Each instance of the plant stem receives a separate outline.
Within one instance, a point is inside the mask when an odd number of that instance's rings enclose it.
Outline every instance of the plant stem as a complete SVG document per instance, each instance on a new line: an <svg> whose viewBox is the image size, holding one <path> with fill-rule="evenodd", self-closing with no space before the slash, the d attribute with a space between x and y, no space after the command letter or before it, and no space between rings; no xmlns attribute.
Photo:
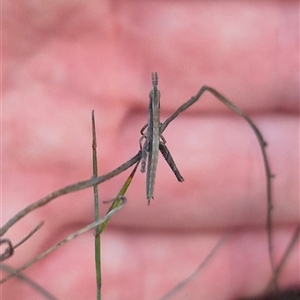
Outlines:
<svg viewBox="0 0 300 300"><path fill-rule="evenodd" d="M101 300L101 287L102 283L101 272L101 250L100 229L100 225L96 227L95 228L95 262L96 272L97 294L97 300ZM93 176L96 177L98 176L97 161L97 148L96 133L95 124L94 111L92 111L92 138L93 166ZM93 187L94 195L94 220L97 221L99 220L99 210L98 189L98 185L94 185Z"/></svg>

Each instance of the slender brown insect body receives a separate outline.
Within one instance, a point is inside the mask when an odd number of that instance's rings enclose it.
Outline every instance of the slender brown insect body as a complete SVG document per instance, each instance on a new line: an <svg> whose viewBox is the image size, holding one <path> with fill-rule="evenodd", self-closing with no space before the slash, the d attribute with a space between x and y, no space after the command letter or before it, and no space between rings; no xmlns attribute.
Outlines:
<svg viewBox="0 0 300 300"><path fill-rule="evenodd" d="M147 164L146 189L147 199L149 204L151 199L153 198L155 179L156 172L157 168L159 149L160 135L159 128L160 130L160 92L157 87L158 81L158 77L156 72L152 76L152 83L153 87L149 95L150 100L149 107L149 114L148 131L147 135L149 139L149 152Z"/></svg>
<svg viewBox="0 0 300 300"><path fill-rule="evenodd" d="M145 172L146 168L146 159L147 161L146 184L146 194L149 205L152 198L153 199L155 180L156 173L158 160L159 150L162 153L165 159L174 173L178 181L182 182L183 178L180 173L176 166L172 157L168 149L165 144L164 138L160 135L160 92L158 88L158 76L156 72L152 74L152 88L149 94L148 124L147 124L142 128L141 133L146 140L143 146L141 146L142 151L141 164L141 172ZM146 134L142 133L148 126ZM161 137L163 141L160 141Z"/></svg>

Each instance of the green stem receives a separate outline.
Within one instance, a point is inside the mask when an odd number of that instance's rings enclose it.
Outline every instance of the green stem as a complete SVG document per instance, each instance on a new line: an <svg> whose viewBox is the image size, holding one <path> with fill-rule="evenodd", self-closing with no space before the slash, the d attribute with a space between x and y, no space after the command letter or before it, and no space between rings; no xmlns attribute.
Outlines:
<svg viewBox="0 0 300 300"><path fill-rule="evenodd" d="M101 300L101 287L102 283L101 272L101 248L100 233L100 226L96 226L98 227L95 227L95 263L96 271L97 293L97 300ZM92 136L93 140L92 144L93 160L93 176L96 177L98 176L97 161L97 149L96 133L95 124L94 111L92 111ZM99 208L98 189L98 185L94 185L93 187L94 195L94 220L97 221L99 220Z"/></svg>

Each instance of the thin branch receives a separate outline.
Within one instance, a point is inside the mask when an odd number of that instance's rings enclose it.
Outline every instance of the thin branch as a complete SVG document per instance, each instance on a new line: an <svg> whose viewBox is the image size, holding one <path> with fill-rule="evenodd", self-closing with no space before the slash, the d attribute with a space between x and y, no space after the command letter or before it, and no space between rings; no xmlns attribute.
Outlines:
<svg viewBox="0 0 300 300"><path fill-rule="evenodd" d="M288 257L296 243L299 238L300 234L300 224L298 224L298 225L283 256L279 264L276 268L270 281L267 287L266 291L271 291L275 289L276 291L278 290L277 286L278 278L288 258Z"/></svg>
<svg viewBox="0 0 300 300"><path fill-rule="evenodd" d="M45 221L42 221L24 238L17 244L14 247L12 244L10 240L8 239L2 239L0 240L0 244L8 243L7 244L8 246L4 252L0 257L0 261L3 261L7 259L13 255L15 249L25 242L26 241L43 226L44 222Z"/></svg>
<svg viewBox="0 0 300 300"><path fill-rule="evenodd" d="M212 88L207 86L203 86L195 96L182 105L163 123L160 128L160 133L162 133L166 128L177 116L188 108L196 102L206 90L212 94L226 106L231 110L239 115L246 120L254 132L256 136L259 143L263 158L266 177L267 201L267 223L268 239L268 243L269 253L272 271L274 272L275 268L273 251L272 222L273 224L271 211L273 210L271 183L271 179L275 176L270 172L270 165L268 161L267 154L265 149L267 145L261 133L257 127L248 116L226 98L222 95Z"/></svg>
<svg viewBox="0 0 300 300"><path fill-rule="evenodd" d="M67 194L88 188L92 186L97 185L114 177L123 172L140 160L141 156L141 150L136 155L126 162L117 168L110 172L104 175L94 178L72 184L51 193L37 201L29 205L25 208L19 212L7 222L4 226L0 228L0 236L2 236L6 233L8 229L25 216L32 211L38 208L63 195Z"/></svg>
<svg viewBox="0 0 300 300"><path fill-rule="evenodd" d="M59 300L49 292L46 290L41 286L27 276L22 274L17 274L15 275L19 280L23 281L33 288L33 289L41 295L46 299L51 300ZM4 264L1 264L1 269L6 272L12 274L16 271L12 268Z"/></svg>
<svg viewBox="0 0 300 300"><path fill-rule="evenodd" d="M232 232L227 232L218 242L213 248L209 254L207 255L203 261L193 273L184 280L182 281L178 284L176 286L160 299L161 300L167 300L169 299L177 293L183 288L190 282L198 275L200 271L202 271L211 260L212 258L229 237L231 233Z"/></svg>
<svg viewBox="0 0 300 300"><path fill-rule="evenodd" d="M34 234L44 225L44 221L41 221L28 235L17 244L13 247L15 249L25 242L26 241Z"/></svg>

